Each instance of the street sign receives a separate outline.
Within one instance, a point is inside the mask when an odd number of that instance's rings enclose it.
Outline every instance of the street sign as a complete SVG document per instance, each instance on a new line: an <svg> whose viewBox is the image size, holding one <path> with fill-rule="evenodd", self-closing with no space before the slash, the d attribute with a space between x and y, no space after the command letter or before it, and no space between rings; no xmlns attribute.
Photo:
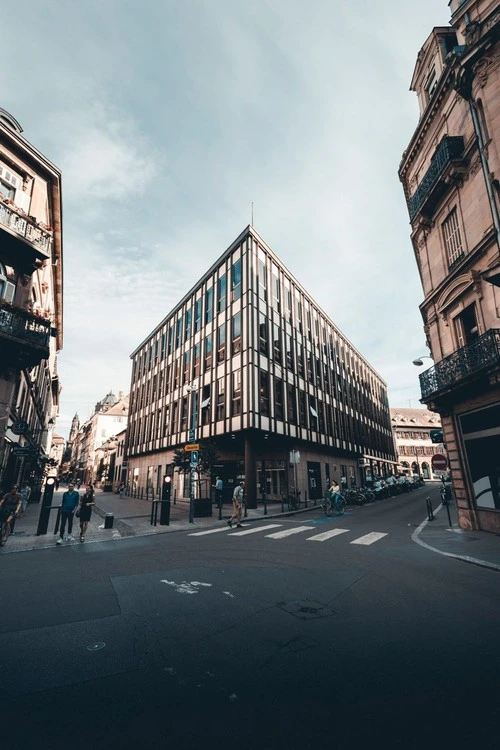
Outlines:
<svg viewBox="0 0 500 750"><path fill-rule="evenodd" d="M189 430L188 439L190 443L194 443L195 439L196 439L195 430L196 429L191 429Z"/></svg>
<svg viewBox="0 0 500 750"><path fill-rule="evenodd" d="M16 444L12 446L11 451L14 455L22 455L26 456L30 454L32 452L29 446L21 446Z"/></svg>
<svg viewBox="0 0 500 750"><path fill-rule="evenodd" d="M447 468L448 464L447 458L442 454L434 454L431 459L432 468L436 471L444 470Z"/></svg>
<svg viewBox="0 0 500 750"><path fill-rule="evenodd" d="M190 460L192 465L196 466L198 463L198 451L192 451Z"/></svg>
<svg viewBox="0 0 500 750"><path fill-rule="evenodd" d="M198 444L189 444L184 447L184 450L188 452L191 451L197 451L200 449L200 445Z"/></svg>
<svg viewBox="0 0 500 750"><path fill-rule="evenodd" d="M432 443L437 444L443 443L443 433L442 429L432 429L434 430L430 430L430 436Z"/></svg>
<svg viewBox="0 0 500 750"><path fill-rule="evenodd" d="M18 435L22 435L27 433L28 429L28 423L24 421L16 421L11 425L10 429L13 434Z"/></svg>

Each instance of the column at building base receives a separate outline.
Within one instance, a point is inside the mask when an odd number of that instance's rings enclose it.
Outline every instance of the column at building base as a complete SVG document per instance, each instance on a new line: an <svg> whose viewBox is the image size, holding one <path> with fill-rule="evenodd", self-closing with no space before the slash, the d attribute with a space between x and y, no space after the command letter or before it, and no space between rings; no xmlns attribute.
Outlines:
<svg viewBox="0 0 500 750"><path fill-rule="evenodd" d="M247 436L245 439L245 499L247 507L251 509L257 508L257 493L256 470L256 455L254 446L251 437Z"/></svg>

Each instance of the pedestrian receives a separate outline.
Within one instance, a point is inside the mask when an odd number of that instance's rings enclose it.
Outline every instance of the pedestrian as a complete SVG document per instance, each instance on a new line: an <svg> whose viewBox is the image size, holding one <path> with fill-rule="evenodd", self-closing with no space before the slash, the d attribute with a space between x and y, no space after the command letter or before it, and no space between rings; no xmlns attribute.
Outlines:
<svg viewBox="0 0 500 750"><path fill-rule="evenodd" d="M23 516L26 510L27 506L31 493L31 489L27 481L20 492L22 499L21 513L21 517Z"/></svg>
<svg viewBox="0 0 500 750"><path fill-rule="evenodd" d="M223 481L218 475L216 478L215 486L216 494L216 501L217 507L221 507L222 503Z"/></svg>
<svg viewBox="0 0 500 750"><path fill-rule="evenodd" d="M22 506L22 497L19 491L18 485L13 485L11 491L3 495L0 501L0 512L2 515L2 522L6 522L10 523L10 532L12 535L16 518L20 511Z"/></svg>
<svg viewBox="0 0 500 750"><path fill-rule="evenodd" d="M235 519L237 522L237 527L242 527L241 521L243 508L244 498L244 482L240 481L233 491L233 514L227 522L228 526L232 528L232 523Z"/></svg>
<svg viewBox="0 0 500 750"><path fill-rule="evenodd" d="M60 521L60 537L57 541L57 544L62 544L64 540L64 531L67 522L68 525L68 532L67 541L73 541L74 539L72 532L74 513L80 501L80 495L75 489L73 483L69 483L67 491L63 493Z"/></svg>
<svg viewBox="0 0 500 750"><path fill-rule="evenodd" d="M119 492L120 498L122 498L124 494L125 490L125 485L122 481L119 487Z"/></svg>
<svg viewBox="0 0 500 750"><path fill-rule="evenodd" d="M89 484L86 489L85 493L80 500L79 514L80 524L80 542L84 542L88 526L92 512L92 508L95 504L94 497L94 491L91 485Z"/></svg>

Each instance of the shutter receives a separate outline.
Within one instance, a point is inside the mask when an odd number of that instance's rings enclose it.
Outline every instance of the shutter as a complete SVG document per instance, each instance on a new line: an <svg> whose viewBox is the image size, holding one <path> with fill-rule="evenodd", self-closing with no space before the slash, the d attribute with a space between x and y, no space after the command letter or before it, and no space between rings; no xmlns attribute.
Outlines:
<svg viewBox="0 0 500 750"><path fill-rule="evenodd" d="M30 203L30 194L21 190L17 189L15 195L14 201L17 207L25 211L25 213L29 215Z"/></svg>

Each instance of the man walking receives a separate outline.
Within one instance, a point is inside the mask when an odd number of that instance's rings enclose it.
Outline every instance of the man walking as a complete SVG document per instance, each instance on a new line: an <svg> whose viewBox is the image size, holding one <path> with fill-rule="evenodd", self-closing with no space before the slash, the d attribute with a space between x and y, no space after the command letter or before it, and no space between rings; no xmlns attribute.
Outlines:
<svg viewBox="0 0 500 750"><path fill-rule="evenodd" d="M233 514L227 522L228 526L232 528L232 523L235 519L237 522L237 527L241 527L241 520L243 508L244 496L244 483L242 480L235 488L233 492Z"/></svg>
<svg viewBox="0 0 500 750"><path fill-rule="evenodd" d="M217 507L221 507L222 503L223 481L218 475L216 478L215 486L216 496L216 503Z"/></svg>
<svg viewBox="0 0 500 750"><path fill-rule="evenodd" d="M68 532L67 541L73 541L72 530L74 513L80 501L80 495L74 488L74 484L70 483L68 486L68 491L64 492L62 502L60 524L60 537L57 541L57 544L62 544L64 540L64 529L65 531L66 521L68 525Z"/></svg>
<svg viewBox="0 0 500 750"><path fill-rule="evenodd" d="M31 489L28 483L26 482L20 493L22 498L21 517L23 516L26 510L30 495L31 495Z"/></svg>

